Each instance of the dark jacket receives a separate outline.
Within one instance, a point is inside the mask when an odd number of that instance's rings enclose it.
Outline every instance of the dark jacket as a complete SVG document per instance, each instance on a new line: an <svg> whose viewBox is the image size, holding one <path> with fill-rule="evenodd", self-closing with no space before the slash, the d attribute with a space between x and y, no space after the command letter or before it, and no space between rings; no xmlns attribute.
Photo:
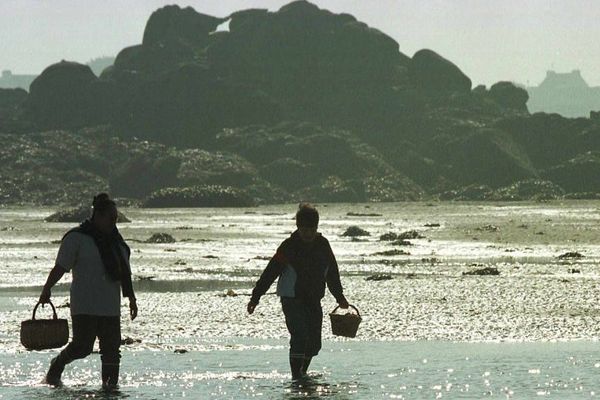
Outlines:
<svg viewBox="0 0 600 400"><path fill-rule="evenodd" d="M281 244L261 275L252 293L251 302L258 304L261 296L265 294L274 281L278 278L277 294L282 297L289 297L300 298L306 301L317 302L325 296L325 284L338 302L343 298L343 289L341 284L337 262L327 239L319 233L312 243L304 243L296 230L292 235Z"/></svg>

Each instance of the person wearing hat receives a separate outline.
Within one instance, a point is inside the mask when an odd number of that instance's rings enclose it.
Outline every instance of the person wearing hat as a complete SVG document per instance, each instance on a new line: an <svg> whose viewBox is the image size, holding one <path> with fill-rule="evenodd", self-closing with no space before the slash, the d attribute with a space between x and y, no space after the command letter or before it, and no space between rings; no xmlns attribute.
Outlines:
<svg viewBox="0 0 600 400"><path fill-rule="evenodd" d="M52 359L46 378L46 383L56 386L61 385L61 376L66 365L75 360L83 358L92 352L95 341L98 337L102 364L102 383L104 388L111 388L117 386L119 375L121 334L120 329L120 292L129 299L130 319L135 319L138 312L135 294L133 290L129 260L130 250L116 227L118 215L115 202L104 192L94 197L92 216L78 227L70 230L63 236L54 267L50 272L39 299L41 305L50 302L52 288L66 272L72 272L72 281L70 289L70 307L72 322L72 340L58 356Z"/></svg>
<svg viewBox="0 0 600 400"><path fill-rule="evenodd" d="M314 206L307 204L301 204L296 214L296 222L297 230L292 233L290 237L283 241L261 275L254 288L246 310L252 315L258 305L261 296L265 294L274 281L278 278L277 293L280 297L287 328L291 336L290 340L289 361L293 380L297 380L305 376L312 359L321 350L321 335L323 315L321 300L324 296L326 286L334 297L341 308L348 308L349 304L343 293L337 262L327 239L318 232L319 214Z"/></svg>

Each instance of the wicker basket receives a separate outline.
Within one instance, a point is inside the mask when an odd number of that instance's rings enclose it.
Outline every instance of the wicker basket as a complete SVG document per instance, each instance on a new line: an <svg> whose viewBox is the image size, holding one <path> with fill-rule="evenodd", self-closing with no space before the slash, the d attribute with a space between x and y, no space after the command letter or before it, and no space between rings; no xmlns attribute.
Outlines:
<svg viewBox="0 0 600 400"><path fill-rule="evenodd" d="M336 314L336 311L340 308L338 306L329 314L331 322L332 330L333 335L353 338L355 337L360 323L362 319L358 310L354 305L350 305L350 307L355 310L356 313L348 312L344 314Z"/></svg>
<svg viewBox="0 0 600 400"><path fill-rule="evenodd" d="M68 321L65 319L58 319L54 305L50 302L53 312L53 319L38 319L37 321L35 317L38 306L42 303L37 304L34 309L32 319L21 322L20 339L23 346L29 350L38 350L63 347L68 342L69 334Z"/></svg>

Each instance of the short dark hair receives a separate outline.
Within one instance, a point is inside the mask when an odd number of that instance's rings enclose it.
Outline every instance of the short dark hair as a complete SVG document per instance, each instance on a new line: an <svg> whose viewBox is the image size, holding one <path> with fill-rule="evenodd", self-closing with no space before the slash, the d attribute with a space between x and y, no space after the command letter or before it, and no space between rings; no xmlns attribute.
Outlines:
<svg viewBox="0 0 600 400"><path fill-rule="evenodd" d="M312 205L308 203L301 203L298 210L296 214L296 222L297 226L302 227L309 227L314 228L318 227L319 219L319 214L316 208Z"/></svg>
<svg viewBox="0 0 600 400"><path fill-rule="evenodd" d="M110 197L107 193L100 193L94 197L92 204L92 218L97 212L104 213L108 210L116 206L116 204Z"/></svg>

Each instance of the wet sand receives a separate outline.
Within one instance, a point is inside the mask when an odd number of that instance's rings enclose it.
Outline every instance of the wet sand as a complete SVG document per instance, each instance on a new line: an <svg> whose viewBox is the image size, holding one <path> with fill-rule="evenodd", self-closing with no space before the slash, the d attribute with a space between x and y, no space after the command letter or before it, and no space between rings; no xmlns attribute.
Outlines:
<svg viewBox="0 0 600 400"><path fill-rule="evenodd" d="M324 352L318 359L324 384L341 386L346 378L360 387L379 387L374 392L357 390L356 399L373 392L374 397L397 398L431 398L442 379L405 373L398 375L398 370L418 368L417 356L407 349L418 348L419 357L433 359L445 345L482 355L474 371L459 376L472 387L480 381L476 374L502 372L506 388L514 387L506 374L513 373L520 389L529 393L543 383L543 372L529 373L529 364L545 359L554 369L564 366L571 354L588 354L583 367L554 379L569 384L567 389L555 389L548 374L549 392L590 397L598 370L594 365L600 357L595 345L600 335L600 268L599 202L574 201L538 204L534 203L418 203L339 205L321 205L321 230L330 241L338 259L348 299L360 308L363 318L357 339L347 340L332 336L327 318L324 325ZM141 398L163 397L160 393L172 394L176 388L195 386L188 393L207 394L219 384L252 397L244 388L259 386L266 393L286 394L285 382L289 381L285 359L287 334L276 295L265 295L254 316L245 315L251 287L275 249L293 228L294 205L247 209L157 210L123 209L134 222L119 227L133 248L133 263L140 308L139 320L133 323L123 319L123 336L142 341L124 347L126 368L136 368L138 360L150 368L160 359L172 360L158 370L169 376L179 371L178 360L194 356L187 379L155 388L136 369L123 387ZM40 222L52 209L4 209L0 211L0 249L2 253L0 289L0 366L4 372L0 386L21 392L33 382L25 378L25 368L41 377L52 352L28 354L18 344L19 321L28 318L57 251L56 241L73 224L51 224ZM425 238L410 240L411 246L398 246L379 239L380 234L416 230ZM386 360L373 366L373 374L366 372L363 354L356 360L341 361L348 355L371 350ZM85 372L97 373L97 364L79 363L74 369L73 384L85 383ZM178 240L172 244L142 243L155 232L167 232ZM63 307L68 301L68 279L53 292L55 304ZM341 235L352 224L367 230L372 235L354 239ZM470 276L463 273L484 268L496 268L498 276ZM333 394L322 393L315 396L349 397L353 391L351 383ZM583 391L575 391L570 379L577 374L588 380ZM387 376L396 374L402 385L390 389ZM398 391L403 384L407 389L421 381L425 391ZM446 397L461 398L458 390L438 390ZM366 281L373 274L389 274L389 280ZM565 252L578 252L584 257L559 259ZM326 311L335 307L330 295L322 302ZM409 253L401 255L374 255L396 249ZM440 358L436 368L454 368ZM271 374L267 362L276 363L277 374ZM238 357L256 361L238 366ZM495 385L491 398L503 398ZM66 318L69 309L62 307L58 313ZM216 372L215 367L220 362L227 367ZM235 371L252 377L236 378ZM347 213L380 215L358 217ZM338 352L328 360L328 351ZM344 370L357 361L351 372ZM232 289L236 296L225 295Z"/></svg>

